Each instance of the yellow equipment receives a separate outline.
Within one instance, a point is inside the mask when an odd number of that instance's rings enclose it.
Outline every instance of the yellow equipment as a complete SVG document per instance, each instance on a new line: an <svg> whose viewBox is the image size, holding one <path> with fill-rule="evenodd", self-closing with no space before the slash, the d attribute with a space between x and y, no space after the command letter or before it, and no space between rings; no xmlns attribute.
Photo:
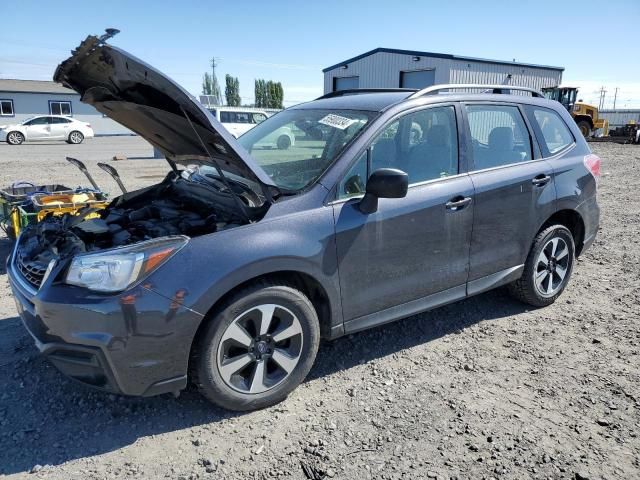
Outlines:
<svg viewBox="0 0 640 480"><path fill-rule="evenodd" d="M584 137L587 138L591 137L598 128L602 130L602 136L609 136L609 121L599 116L598 108L592 105L577 101L578 88L572 87L551 87L542 89L545 97L559 102L567 109L574 119Z"/></svg>
<svg viewBox="0 0 640 480"><path fill-rule="evenodd" d="M10 213L10 217L11 229L9 229L11 238L16 238L27 225L34 222L39 222L48 215L58 216L67 213L73 215L77 214L86 207L90 207L99 210L105 208L109 203L107 200L107 195L101 192L89 191L83 192L62 192L43 194L33 194L28 202L14 206ZM100 217L98 212L92 212L84 217L87 219Z"/></svg>

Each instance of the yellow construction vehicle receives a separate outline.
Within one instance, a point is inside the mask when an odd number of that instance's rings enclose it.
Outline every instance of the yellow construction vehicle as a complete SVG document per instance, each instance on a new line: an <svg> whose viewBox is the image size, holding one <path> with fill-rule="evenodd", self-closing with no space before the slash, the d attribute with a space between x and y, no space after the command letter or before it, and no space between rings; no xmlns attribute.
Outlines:
<svg viewBox="0 0 640 480"><path fill-rule="evenodd" d="M567 109L574 119L584 137L587 138L594 136L596 130L602 129L600 136L609 136L609 121L599 116L598 108L592 105L577 101L578 88L572 87L556 86L556 87L543 88L543 92L546 98L558 101Z"/></svg>

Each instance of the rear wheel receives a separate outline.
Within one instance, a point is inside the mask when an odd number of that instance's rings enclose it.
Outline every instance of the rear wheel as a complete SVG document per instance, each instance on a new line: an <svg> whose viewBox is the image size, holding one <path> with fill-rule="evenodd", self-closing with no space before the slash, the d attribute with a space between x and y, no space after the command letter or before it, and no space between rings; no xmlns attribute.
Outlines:
<svg viewBox="0 0 640 480"><path fill-rule="evenodd" d="M291 139L286 135L282 135L278 138L277 142L277 146L279 150L284 150L288 149L291 145Z"/></svg>
<svg viewBox="0 0 640 480"><path fill-rule="evenodd" d="M583 120L577 124L584 138L589 138L591 135L591 127L590 125L587 121Z"/></svg>
<svg viewBox="0 0 640 480"><path fill-rule="evenodd" d="M83 142L84 137L82 133L78 131L72 131L69 135L68 139L68 143L73 144L79 144Z"/></svg>
<svg viewBox="0 0 640 480"><path fill-rule="evenodd" d="M12 145L19 145L23 143L25 139L24 135L22 133L15 131L13 131L8 133L6 139L7 143L11 144Z"/></svg>
<svg viewBox="0 0 640 480"><path fill-rule="evenodd" d="M263 408L280 402L301 383L311 368L318 349L320 334L318 318L313 305L303 293L292 287L267 283L260 283L241 291L232 297L207 324L200 340L195 347L191 361L191 376L201 393L209 400L227 409L240 411Z"/></svg>
<svg viewBox="0 0 640 480"><path fill-rule="evenodd" d="M509 285L509 291L516 298L524 302L537 307L547 306L554 302L561 294L567 285L571 275L575 259L575 246L573 236L567 228L561 225L556 225L546 228L537 235L526 261L522 278Z"/></svg>

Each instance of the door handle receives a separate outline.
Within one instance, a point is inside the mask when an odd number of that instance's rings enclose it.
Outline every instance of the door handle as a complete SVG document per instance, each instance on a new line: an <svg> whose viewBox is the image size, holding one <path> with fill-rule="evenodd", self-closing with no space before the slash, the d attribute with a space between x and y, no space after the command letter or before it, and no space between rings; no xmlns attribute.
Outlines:
<svg viewBox="0 0 640 480"><path fill-rule="evenodd" d="M472 202L472 198L470 197L457 196L448 201L445 205L446 209L454 211L457 211L462 209Z"/></svg>
<svg viewBox="0 0 640 480"><path fill-rule="evenodd" d="M551 176L543 174L540 174L532 179L532 184L536 186L543 186L547 184L551 179Z"/></svg>

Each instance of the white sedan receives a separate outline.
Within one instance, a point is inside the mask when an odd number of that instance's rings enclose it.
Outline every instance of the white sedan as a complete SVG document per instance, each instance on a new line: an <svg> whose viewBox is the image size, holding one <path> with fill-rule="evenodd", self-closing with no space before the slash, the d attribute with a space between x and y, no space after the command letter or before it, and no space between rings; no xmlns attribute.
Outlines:
<svg viewBox="0 0 640 480"><path fill-rule="evenodd" d="M90 124L69 117L52 115L46 116L35 116L19 124L5 125L0 126L0 141L5 141L12 145L19 145L26 141L60 140L64 140L71 144L80 144L86 138L90 138L94 137L94 132Z"/></svg>
<svg viewBox="0 0 640 480"><path fill-rule="evenodd" d="M286 150L295 144L295 137L292 129L286 126L284 126L275 130L258 141L253 145L254 147L271 148L276 147L281 150Z"/></svg>

